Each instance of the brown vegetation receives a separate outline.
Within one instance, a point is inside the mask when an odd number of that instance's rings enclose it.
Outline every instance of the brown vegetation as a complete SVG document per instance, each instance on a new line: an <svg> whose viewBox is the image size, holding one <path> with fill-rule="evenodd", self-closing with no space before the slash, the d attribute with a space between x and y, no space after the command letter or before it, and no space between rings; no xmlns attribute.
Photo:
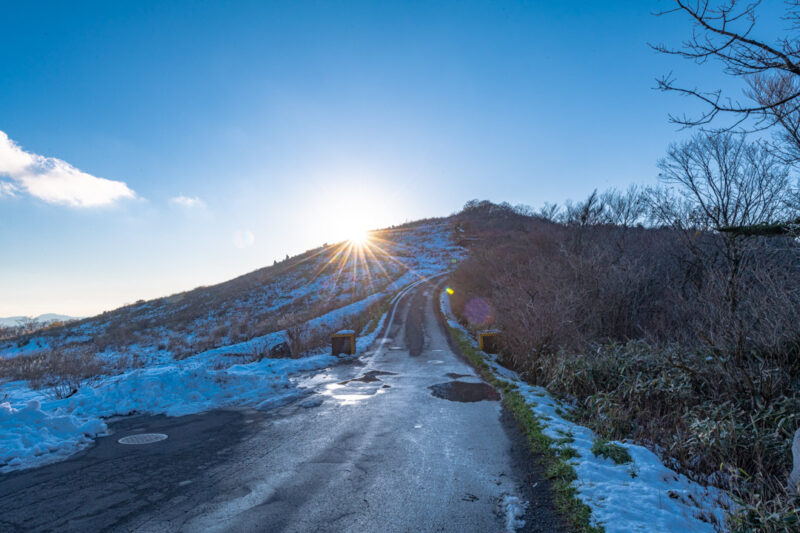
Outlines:
<svg viewBox="0 0 800 533"><path fill-rule="evenodd" d="M0 359L0 379L26 380L32 389L44 389L52 396L57 399L65 398L74 394L86 383L96 379L106 371L105 365L90 351L83 349L76 350L47 350L31 356L23 356L7 359Z"/></svg>
<svg viewBox="0 0 800 533"><path fill-rule="evenodd" d="M713 230L718 221L697 211L697 192L684 183L681 196L663 189L591 196L580 204L547 208L550 221L523 208L472 201L459 216L459 225L471 246L471 253L452 277L454 311L474 330L497 326L503 331L501 359L525 378L578 405L581 420L605 438L633 439L659 450L670 464L691 476L723 486L739 499L743 510L731 520L737 530L783 531L786 524L797 524L797 503L784 489L791 466L790 441L800 422L800 258L797 243L788 237L770 239L719 234ZM730 206L741 200L743 213L756 213L761 201L782 202L790 193L787 182L775 195L747 194L753 180L728 185L721 204ZM723 177L718 169L695 181L693 185L715 185ZM698 146L675 146L675 155L691 154ZM608 198L618 200L609 216ZM638 212L638 216L618 218L619 213ZM650 227L629 227L650 220ZM720 215L709 203L711 215Z"/></svg>

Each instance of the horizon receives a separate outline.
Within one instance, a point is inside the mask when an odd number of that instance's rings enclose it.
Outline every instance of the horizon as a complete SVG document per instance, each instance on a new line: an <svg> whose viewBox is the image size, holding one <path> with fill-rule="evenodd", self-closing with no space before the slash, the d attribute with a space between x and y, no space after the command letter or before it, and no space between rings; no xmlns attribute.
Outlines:
<svg viewBox="0 0 800 533"><path fill-rule="evenodd" d="M533 206L585 198L591 191L656 183L658 161L670 143L689 135L668 122L668 114L697 108L695 103L653 90L655 78L671 71L681 79L728 88L737 86L721 74L657 54L647 43L679 43L686 35L686 21L679 16L653 17L661 3L624 1L609 9L588 1L569 4L413 3L327 5L242 3L233 8L211 5L138 3L134 5L32 3L2 8L0 78L0 157L0 245L8 253L0 268L0 316L32 316L49 313L88 317L139 300L147 300L221 282L271 264L276 260L367 230L455 212L474 198Z"/></svg>

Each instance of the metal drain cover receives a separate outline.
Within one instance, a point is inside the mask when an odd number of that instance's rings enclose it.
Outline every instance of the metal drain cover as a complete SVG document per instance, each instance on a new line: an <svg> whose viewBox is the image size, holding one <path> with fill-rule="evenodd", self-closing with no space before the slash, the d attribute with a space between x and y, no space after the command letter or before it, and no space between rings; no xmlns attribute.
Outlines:
<svg viewBox="0 0 800 533"><path fill-rule="evenodd" d="M118 440L119 444L134 445L149 444L164 440L168 438L167 434L153 433L145 433L143 434L137 434L124 437Z"/></svg>

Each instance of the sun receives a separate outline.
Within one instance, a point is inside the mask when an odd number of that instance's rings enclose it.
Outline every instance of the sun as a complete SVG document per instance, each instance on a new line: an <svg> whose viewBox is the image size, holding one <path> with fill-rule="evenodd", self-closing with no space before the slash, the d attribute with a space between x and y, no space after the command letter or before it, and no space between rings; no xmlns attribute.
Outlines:
<svg viewBox="0 0 800 533"><path fill-rule="evenodd" d="M368 243L370 239L369 231L359 229L351 232L348 240L351 244L355 246L362 247Z"/></svg>

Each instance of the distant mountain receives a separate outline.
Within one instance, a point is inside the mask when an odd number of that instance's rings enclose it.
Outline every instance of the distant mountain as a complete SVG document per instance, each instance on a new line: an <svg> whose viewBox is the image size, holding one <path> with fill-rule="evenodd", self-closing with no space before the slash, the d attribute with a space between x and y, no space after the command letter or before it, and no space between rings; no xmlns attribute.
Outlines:
<svg viewBox="0 0 800 533"><path fill-rule="evenodd" d="M79 318L70 316L52 313L46 313L33 318L35 320L41 323L45 322L77 320ZM19 321L27 319L29 317L21 316L15 316L13 317L0 317L0 327L12 327L18 325Z"/></svg>

